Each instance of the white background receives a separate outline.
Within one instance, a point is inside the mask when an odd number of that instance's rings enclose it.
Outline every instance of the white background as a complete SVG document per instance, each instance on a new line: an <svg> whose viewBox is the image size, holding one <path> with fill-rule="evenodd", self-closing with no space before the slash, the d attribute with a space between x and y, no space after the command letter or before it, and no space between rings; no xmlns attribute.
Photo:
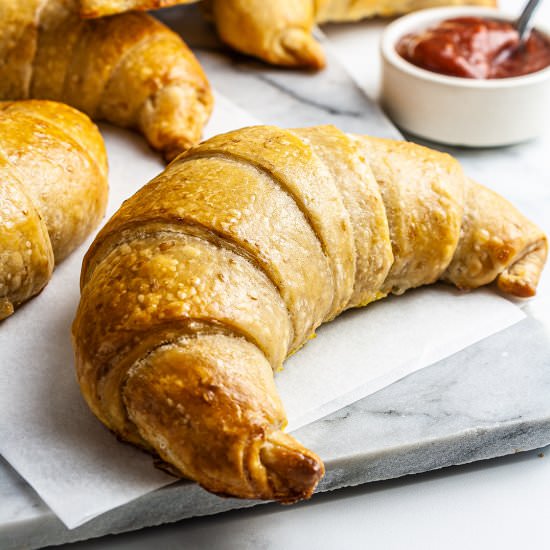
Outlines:
<svg viewBox="0 0 550 550"><path fill-rule="evenodd" d="M481 463L338 491L331 494L315 496L310 502L289 507L266 505L250 510L232 512L214 517L186 520L177 524L66 546L74 550L176 548L268 549L381 548L388 550L406 548L411 550L491 548L522 550L526 548L550 548L550 448ZM379 75L378 41L384 22L368 22L359 24L330 26L324 29L347 67L372 98L378 98ZM539 10L538 20L550 23L550 4L547 0ZM518 10L522 3L515 0L500 0L503 9ZM550 131L533 149L550 151Z"/></svg>

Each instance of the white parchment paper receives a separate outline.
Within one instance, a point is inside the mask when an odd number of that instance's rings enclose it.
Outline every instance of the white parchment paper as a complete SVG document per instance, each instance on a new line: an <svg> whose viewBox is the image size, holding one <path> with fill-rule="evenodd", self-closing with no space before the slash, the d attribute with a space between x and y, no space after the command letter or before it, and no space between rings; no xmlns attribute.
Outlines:
<svg viewBox="0 0 550 550"><path fill-rule="evenodd" d="M130 446L120 443L93 416L82 399L75 378L69 329L79 300L79 277L81 261L91 239L58 267L46 289L0 325L0 452L26 480L70 529L175 480L155 469L149 456ZM277 382L293 429L320 418L413 372L513 324L524 317L520 309L488 290L461 295L446 286L422 289L372 305L365 309L350 312L319 330L319 336L287 362L285 370L277 375ZM102 126L110 158L110 196L108 217L118 208L121 202L163 169L161 159L149 150L141 137L112 127ZM206 137L224 131L256 123L253 118L218 95L214 116L205 133Z"/></svg>

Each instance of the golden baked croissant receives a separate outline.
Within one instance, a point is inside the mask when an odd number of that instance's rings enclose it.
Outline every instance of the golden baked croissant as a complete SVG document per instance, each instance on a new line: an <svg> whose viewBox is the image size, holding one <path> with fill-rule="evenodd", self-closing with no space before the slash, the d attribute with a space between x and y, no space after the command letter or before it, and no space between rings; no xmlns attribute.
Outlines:
<svg viewBox="0 0 550 550"><path fill-rule="evenodd" d="M153 148L161 151L168 160L199 141L203 127L211 111L212 99L208 82L198 62L179 36L145 13L130 13L85 22L78 18L78 0L0 0L0 99L15 99L36 98L58 100L76 107L93 118L107 121L120 126L140 130Z"/></svg>
<svg viewBox="0 0 550 550"><path fill-rule="evenodd" d="M205 0L205 4L221 39L237 50L277 65L318 69L325 65L325 58L322 48L311 34L315 23L350 21L376 16L391 16L430 7L465 5L496 6L496 0L279 0L275 1L257 0ZM86 17L95 17L135 9L143 10L190 3L196 0L81 0L81 14Z"/></svg>
<svg viewBox="0 0 550 550"><path fill-rule="evenodd" d="M42 290L50 278L54 265L65 257L85 239L104 215L108 194L106 153L100 133L87 116L65 105L48 101L21 101L17 102L0 102L0 320L10 315L17 306Z"/></svg>
<svg viewBox="0 0 550 550"><path fill-rule="evenodd" d="M315 2L311 0L279 0L275 2L266 2L262 0L212 0L206 3L208 12L222 41L239 51L259 58L273 64L292 67L308 67L319 69L325 65L325 58L322 47L313 37L312 33L315 22Z"/></svg>
<svg viewBox="0 0 550 550"><path fill-rule="evenodd" d="M103 228L84 259L81 280L81 300L73 327L77 374L84 397L97 417L121 438L157 453L184 475L216 493L289 502L310 496L323 473L323 464L317 456L283 431L287 421L272 376L288 355L301 347L321 323L331 320L346 308L362 306L387 295L442 280L467 290L497 280L501 289L517 296L533 296L548 251L545 235L503 198L467 178L454 158L411 143L344 134L332 126L292 130L260 125L214 137L178 158L162 173L129 199Z"/></svg>

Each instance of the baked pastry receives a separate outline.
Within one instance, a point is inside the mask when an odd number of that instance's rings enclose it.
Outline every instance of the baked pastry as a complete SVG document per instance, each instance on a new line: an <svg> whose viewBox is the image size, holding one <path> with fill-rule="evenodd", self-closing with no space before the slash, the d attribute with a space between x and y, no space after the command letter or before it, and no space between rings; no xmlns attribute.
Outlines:
<svg viewBox="0 0 550 550"><path fill-rule="evenodd" d="M78 17L79 0L31 0L24 2L13 0L0 0L0 100L35 98L57 100L72 105L95 119L108 121L116 125L140 130L153 148L161 151L168 161L197 142L212 109L212 97L208 82L198 62L179 36L145 13L129 13L85 22Z"/></svg>
<svg viewBox="0 0 550 550"><path fill-rule="evenodd" d="M121 13L133 10L152 10L171 6L179 4L186 4L194 2L198 0L80 0L80 15L84 18L92 18L101 17L109 15Z"/></svg>
<svg viewBox="0 0 550 550"><path fill-rule="evenodd" d="M262 0L212 0L205 3L206 9L215 26L221 40L240 52L257 57L272 64L291 67L301 67L319 69L325 65L325 57L321 46L313 37L312 33L315 22L315 3L311 0L279 0L275 2L266 2Z"/></svg>
<svg viewBox="0 0 550 550"><path fill-rule="evenodd" d="M533 296L546 257L548 244L543 233L504 199L466 177L453 157L410 143L345 134L331 126L289 130L259 125L215 137L177 158L169 167L126 202L100 232L83 261L80 302L73 328L77 373L83 395L96 416L119 437L156 453L179 472L213 492L247 498L277 499L286 503L310 496L323 473L322 460L283 431L287 421L271 373L280 369L285 358L305 344L320 324L335 317L346 308L362 306L386 296L443 279L465 290L496 281L502 290L518 296Z"/></svg>
<svg viewBox="0 0 550 550"><path fill-rule="evenodd" d="M105 211L108 190L106 152L98 130L88 117L68 106L48 101L23 101L19 102L0 102L0 321L13 313L14 308L42 290L50 278L54 264L62 260L83 241L98 224Z"/></svg>

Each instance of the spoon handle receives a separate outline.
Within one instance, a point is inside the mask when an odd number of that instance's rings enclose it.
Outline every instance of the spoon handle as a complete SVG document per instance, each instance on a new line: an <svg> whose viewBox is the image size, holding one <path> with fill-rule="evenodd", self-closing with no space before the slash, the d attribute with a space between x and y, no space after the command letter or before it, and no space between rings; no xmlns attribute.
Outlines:
<svg viewBox="0 0 550 550"><path fill-rule="evenodd" d="M518 31L521 43L526 37L526 35L530 29L530 25L529 24L533 14L537 8L540 4L542 0L529 0L516 22L515 26Z"/></svg>

